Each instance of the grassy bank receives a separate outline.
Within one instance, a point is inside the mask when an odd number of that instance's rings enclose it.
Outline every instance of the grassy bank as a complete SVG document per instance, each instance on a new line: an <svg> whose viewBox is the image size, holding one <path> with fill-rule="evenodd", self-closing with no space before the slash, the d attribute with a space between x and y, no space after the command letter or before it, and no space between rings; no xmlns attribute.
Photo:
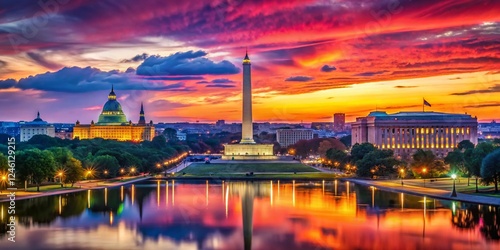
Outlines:
<svg viewBox="0 0 500 250"><path fill-rule="evenodd" d="M221 163L206 164L202 163L195 163L184 169L180 172L187 175L196 176L218 175L241 174L245 175L245 173L253 172L256 173L286 173L321 172L306 165L295 163L229 163L225 164Z"/></svg>
<svg viewBox="0 0 500 250"><path fill-rule="evenodd" d="M222 163L207 164L201 163L193 164L180 172L175 174L174 178L179 179L222 179L245 180L275 180L279 179L284 180L317 180L332 179L338 177L338 176L332 173L325 173L305 165L296 163L230 163L226 164ZM248 173L254 173L251 175Z"/></svg>
<svg viewBox="0 0 500 250"><path fill-rule="evenodd" d="M205 180L209 179L236 180L330 180L338 177L337 175L330 173L316 172L318 173L299 173L295 174L291 173L276 173L266 174L264 173L251 175L239 174L223 174L201 175L196 175L188 174L184 175L180 174L176 174L174 178L177 179L200 179Z"/></svg>

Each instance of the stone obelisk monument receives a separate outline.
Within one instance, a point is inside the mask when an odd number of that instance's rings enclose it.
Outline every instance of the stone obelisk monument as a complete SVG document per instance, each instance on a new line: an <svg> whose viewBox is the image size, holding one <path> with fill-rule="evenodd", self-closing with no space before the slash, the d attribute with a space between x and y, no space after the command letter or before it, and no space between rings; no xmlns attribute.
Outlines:
<svg viewBox="0 0 500 250"><path fill-rule="evenodd" d="M242 99L243 106L242 111L242 138L240 142L242 144L254 144L255 142L253 139L253 131L252 108L252 98L251 75L251 65L250 60L248 56L248 52L247 51L245 57L243 61L243 75L242 94L243 98Z"/></svg>
<svg viewBox="0 0 500 250"><path fill-rule="evenodd" d="M224 144L224 153L222 157L223 160L274 160L278 158L273 153L273 144L259 144L254 141L253 136L252 98L251 73L251 64L247 52L243 60L243 71L242 94L242 137L239 144Z"/></svg>

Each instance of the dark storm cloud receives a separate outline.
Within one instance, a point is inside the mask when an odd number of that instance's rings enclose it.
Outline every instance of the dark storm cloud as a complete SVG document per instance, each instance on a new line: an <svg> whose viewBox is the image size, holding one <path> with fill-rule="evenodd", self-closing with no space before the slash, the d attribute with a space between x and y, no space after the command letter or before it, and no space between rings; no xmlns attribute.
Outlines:
<svg viewBox="0 0 500 250"><path fill-rule="evenodd" d="M486 57L476 57L460 58L456 58L448 60L438 61L433 61L413 63L403 63L398 65L399 68L421 68L437 66L448 66L454 64L499 64L500 62L500 57L488 56L484 56Z"/></svg>
<svg viewBox="0 0 500 250"><path fill-rule="evenodd" d="M143 61L150 56L146 53L142 53L144 54L140 54L135 56L130 59L125 59L121 61L122 63L139 62Z"/></svg>
<svg viewBox="0 0 500 250"><path fill-rule="evenodd" d="M364 72L353 75L355 76L368 77L378 75L385 74L383 73L389 72L384 70L382 71L368 72Z"/></svg>
<svg viewBox="0 0 500 250"><path fill-rule="evenodd" d="M208 88L232 88L236 87L235 85L221 84L210 84L205 86Z"/></svg>
<svg viewBox="0 0 500 250"><path fill-rule="evenodd" d="M394 88L398 88L402 89L407 88L416 88L419 86L407 86L397 85L399 86L395 86Z"/></svg>
<svg viewBox="0 0 500 250"><path fill-rule="evenodd" d="M205 78L201 76L145 76L140 78L150 80L155 80L170 81L189 80L202 80Z"/></svg>
<svg viewBox="0 0 500 250"><path fill-rule="evenodd" d="M285 79L285 81L304 82L307 82L313 80L313 77L307 76L292 76Z"/></svg>
<svg viewBox="0 0 500 250"><path fill-rule="evenodd" d="M324 65L321 69L322 72L331 72L336 70L336 67L334 66Z"/></svg>
<svg viewBox="0 0 500 250"><path fill-rule="evenodd" d="M500 84L497 84L493 86L486 89L476 90L471 90L469 91L452 93L451 95L462 96L466 95L479 94L487 94L496 93L500 92Z"/></svg>
<svg viewBox="0 0 500 250"><path fill-rule="evenodd" d="M473 105L469 105L462 107L465 108L478 108L495 107L500 107L500 103L496 102L498 103L484 103Z"/></svg>
<svg viewBox="0 0 500 250"><path fill-rule="evenodd" d="M0 89L7 89L15 86L17 82L15 79L7 79L5 80L0 80Z"/></svg>
<svg viewBox="0 0 500 250"><path fill-rule="evenodd" d="M200 84L210 84L208 83L217 84L230 84L235 83L235 82L226 78L219 78L221 79L216 79L209 81L199 81L195 83Z"/></svg>
<svg viewBox="0 0 500 250"><path fill-rule="evenodd" d="M32 52L28 52L26 53L28 57L38 64L48 69L55 70L62 68L63 66L57 63L49 61L40 54Z"/></svg>
<svg viewBox="0 0 500 250"><path fill-rule="evenodd" d="M218 75L237 74L240 70L232 63L226 60L215 62L205 57L208 54L202 50L198 51L178 52L165 57L159 56L151 56L145 59L143 63L137 68L137 74L140 75L154 76L171 75Z"/></svg>
<svg viewBox="0 0 500 250"><path fill-rule="evenodd" d="M88 92L109 89L113 83L116 89L127 90L147 90L158 91L162 90L179 91L185 89L183 82L167 85L157 83L139 78L132 74L127 74L116 70L108 71L102 71L98 69L89 67L84 68L74 67L70 68L66 67L58 71L35 75L20 79L15 86L21 89L32 89L57 92L68 92L72 93L79 92ZM0 88L6 88L12 87L12 79L0 81Z"/></svg>

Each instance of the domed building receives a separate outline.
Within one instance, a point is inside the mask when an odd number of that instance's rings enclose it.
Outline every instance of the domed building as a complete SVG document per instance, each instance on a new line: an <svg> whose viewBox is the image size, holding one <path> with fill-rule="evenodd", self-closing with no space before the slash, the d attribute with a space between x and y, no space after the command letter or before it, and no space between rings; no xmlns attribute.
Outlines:
<svg viewBox="0 0 500 250"><path fill-rule="evenodd" d="M147 140L149 141L153 139L155 131L152 120L149 124L146 125L143 106L142 102L139 121L137 124L133 124L131 120L128 121L122 109L121 105L117 100L113 86L108 96L108 100L104 105L101 113L96 124L91 120L91 124L83 125L78 121L76 122L73 133L73 138L86 139L100 138L124 141L142 141Z"/></svg>
<svg viewBox="0 0 500 250"><path fill-rule="evenodd" d="M25 121L20 122L20 141L22 142L29 141L33 136L38 135L46 135L51 137L55 137L55 127L47 122L41 119L39 111L36 118L33 121L29 122L23 122Z"/></svg>

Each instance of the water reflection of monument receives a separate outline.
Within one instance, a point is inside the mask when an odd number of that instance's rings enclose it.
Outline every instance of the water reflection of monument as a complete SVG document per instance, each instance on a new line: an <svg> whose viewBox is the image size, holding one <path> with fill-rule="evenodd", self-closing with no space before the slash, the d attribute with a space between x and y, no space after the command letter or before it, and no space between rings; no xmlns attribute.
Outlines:
<svg viewBox="0 0 500 250"><path fill-rule="evenodd" d="M265 188L261 185L251 182L238 182L234 183L229 183L229 186L227 188L233 191L233 193L241 197L242 215L243 226L244 250L250 250L252 245L253 221L254 203L254 199L260 197L266 197L272 195L272 185L271 189Z"/></svg>

